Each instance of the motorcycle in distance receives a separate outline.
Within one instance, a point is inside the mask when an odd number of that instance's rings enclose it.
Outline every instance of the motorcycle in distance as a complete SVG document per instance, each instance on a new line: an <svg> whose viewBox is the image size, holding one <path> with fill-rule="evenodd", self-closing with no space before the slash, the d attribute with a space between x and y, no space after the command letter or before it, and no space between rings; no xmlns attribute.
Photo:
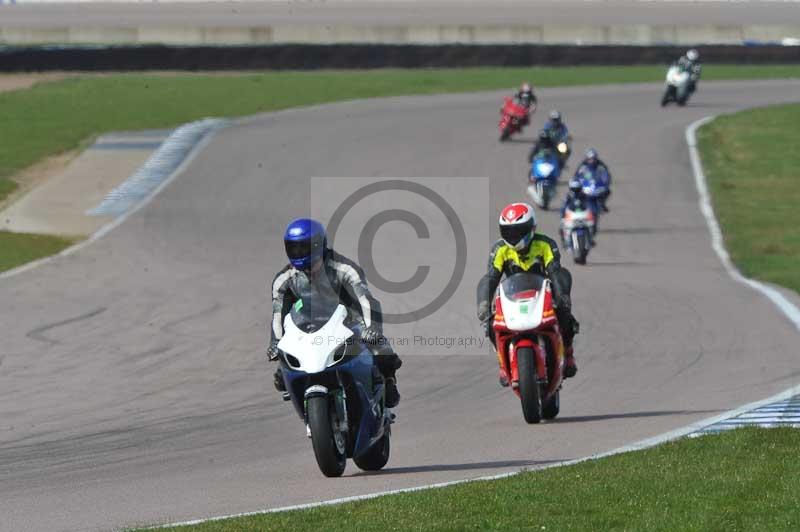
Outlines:
<svg viewBox="0 0 800 532"><path fill-rule="evenodd" d="M500 111L501 117L498 126L500 134L499 140L502 142L510 138L511 134L521 132L523 127L528 124L530 115L535 111L535 104L528 108L518 104L511 97L505 97L503 106Z"/></svg>
<svg viewBox="0 0 800 532"><path fill-rule="evenodd" d="M665 91L661 100L661 106L664 107L670 102L674 101L680 106L685 106L690 95L690 72L683 70L678 64L674 64L667 70Z"/></svg>
<svg viewBox="0 0 800 532"><path fill-rule="evenodd" d="M581 200L572 203L565 208L560 227L563 246L572 254L574 262L581 265L586 264L587 257L590 250L593 246L593 238L596 220L594 212L590 209L586 201Z"/></svg>
<svg viewBox="0 0 800 532"><path fill-rule="evenodd" d="M495 299L495 315L493 323L499 362L510 378L512 391L520 398L524 418L527 423L538 423L543 419L554 419L560 412L560 391L563 379L564 363L564 347L554 308L550 281L544 277L528 272L521 272L510 275L502 281Z"/></svg>
<svg viewBox="0 0 800 532"><path fill-rule="evenodd" d="M395 417L385 405L385 388L382 376L374 366L372 354L360 339L357 327L352 329L346 325L347 309L336 300L330 300L320 297L313 301L298 300L284 320L285 333L278 343L284 380L288 394L297 412L306 425L319 469L327 477L340 477L345 469L347 458L351 458L360 469L368 471L381 470L389 460L391 427Z"/></svg>
<svg viewBox="0 0 800 532"><path fill-rule="evenodd" d="M562 163L560 157L550 149L545 149L534 155L529 174L528 194L534 203L543 209L547 211L550 202L555 195L557 182L562 170Z"/></svg>

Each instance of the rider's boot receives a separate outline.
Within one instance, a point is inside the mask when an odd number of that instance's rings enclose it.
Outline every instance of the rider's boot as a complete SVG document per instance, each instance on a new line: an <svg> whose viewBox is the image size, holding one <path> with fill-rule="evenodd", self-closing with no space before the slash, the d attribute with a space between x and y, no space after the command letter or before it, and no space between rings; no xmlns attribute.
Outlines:
<svg viewBox="0 0 800 532"><path fill-rule="evenodd" d="M290 400L290 395L287 390L285 384L282 374L282 369L279 367L274 374L274 385L277 391L281 392L283 400L286 401Z"/></svg>
<svg viewBox="0 0 800 532"><path fill-rule="evenodd" d="M398 405L400 400L400 395L396 383L396 377L392 376L385 379L385 406L388 408L394 408Z"/></svg>
<svg viewBox="0 0 800 532"><path fill-rule="evenodd" d="M498 377L499 383L501 387L508 387L510 384L510 380L508 374L505 369L501 368L500 367Z"/></svg>
<svg viewBox="0 0 800 532"><path fill-rule="evenodd" d="M573 345L574 337L579 331L579 322L570 314L569 318L571 322L571 326L566 329L563 337L564 341L565 357L565 361L564 378L570 378L575 376L578 370L574 355L574 350Z"/></svg>
<svg viewBox="0 0 800 532"><path fill-rule="evenodd" d="M565 348L565 365L564 374L565 378L570 378L575 376L577 372L577 367L574 355L573 345Z"/></svg>

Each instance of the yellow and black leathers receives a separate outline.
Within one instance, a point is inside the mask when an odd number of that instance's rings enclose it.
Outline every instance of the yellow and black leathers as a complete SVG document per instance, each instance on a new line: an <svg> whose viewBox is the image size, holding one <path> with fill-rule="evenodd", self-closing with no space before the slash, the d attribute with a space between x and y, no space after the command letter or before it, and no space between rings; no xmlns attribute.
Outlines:
<svg viewBox="0 0 800 532"><path fill-rule="evenodd" d="M479 319L484 318L485 309L489 309L496 290L504 275L522 272L529 272L546 276L551 280L557 316L566 347L570 347L577 328L577 322L572 315L570 295L572 282L571 273L560 265L560 253L555 241L544 235L535 233L528 247L519 251L502 240L497 241L491 250L487 272L479 281L477 295ZM490 319L486 323L487 335L494 341Z"/></svg>

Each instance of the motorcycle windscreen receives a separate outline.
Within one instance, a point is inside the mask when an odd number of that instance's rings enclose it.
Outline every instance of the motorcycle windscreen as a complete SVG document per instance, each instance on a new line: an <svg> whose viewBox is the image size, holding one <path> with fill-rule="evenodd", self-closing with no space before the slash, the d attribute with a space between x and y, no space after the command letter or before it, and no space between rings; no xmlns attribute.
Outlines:
<svg viewBox="0 0 800 532"><path fill-rule="evenodd" d="M535 329L541 324L544 310L546 278L530 273L516 273L503 280L500 287L500 295L505 323L507 328L514 331L525 331Z"/></svg>
<svg viewBox="0 0 800 532"><path fill-rule="evenodd" d="M319 291L314 297L299 298L292 307L290 313L293 322L296 327L306 333L311 333L319 330L327 324L336 311L340 301L336 297L328 296L323 291Z"/></svg>
<svg viewBox="0 0 800 532"><path fill-rule="evenodd" d="M299 300L284 320L284 334L278 344L279 349L287 353L286 360L292 369L309 373L319 373L337 361L335 356L339 347L346 344L354 334L345 324L347 309L339 303L332 311L328 305Z"/></svg>

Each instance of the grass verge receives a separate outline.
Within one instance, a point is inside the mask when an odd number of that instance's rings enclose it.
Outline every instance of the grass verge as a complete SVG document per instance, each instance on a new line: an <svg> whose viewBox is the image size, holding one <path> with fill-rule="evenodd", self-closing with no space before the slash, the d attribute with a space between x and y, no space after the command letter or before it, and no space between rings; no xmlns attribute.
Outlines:
<svg viewBox="0 0 800 532"><path fill-rule="evenodd" d="M649 449L563 467L526 473L500 480L475 482L438 489L387 496L370 500L305 510L245 517L169 529L194 532L275 531L291 530L295 532L324 530L332 532L406 530L534 530L578 531L611 530L662 531L738 531L751 530L792 531L800 529L800 463L796 458L800 439L800 430L787 428L771 429L745 428L693 439L683 439Z"/></svg>
<svg viewBox="0 0 800 532"><path fill-rule="evenodd" d="M59 252L73 244L76 240L60 237L44 235L14 233L0 230L0 272L11 269L15 267Z"/></svg>
<svg viewBox="0 0 800 532"><path fill-rule="evenodd" d="M797 191L800 169L800 104L764 107L720 117L698 131L699 148L712 197L714 209L724 234L725 244L732 258L744 275L784 286L800 292L800 234L791 222L798 197Z"/></svg>

